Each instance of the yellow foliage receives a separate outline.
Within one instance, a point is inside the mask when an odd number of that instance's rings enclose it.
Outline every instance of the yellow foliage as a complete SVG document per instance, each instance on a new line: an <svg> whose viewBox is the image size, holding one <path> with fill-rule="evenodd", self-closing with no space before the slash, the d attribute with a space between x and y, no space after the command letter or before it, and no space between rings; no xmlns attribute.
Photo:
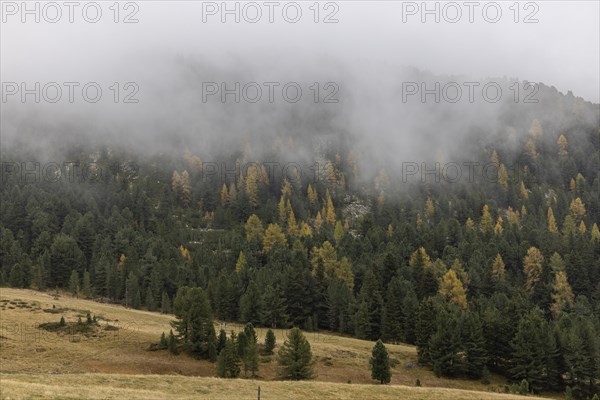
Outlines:
<svg viewBox="0 0 600 400"><path fill-rule="evenodd" d="M262 223L259 218L259 217L252 213L248 219L245 225L246 235L246 239L249 243L254 240L261 242L263 239L263 227Z"/></svg>
<svg viewBox="0 0 600 400"><path fill-rule="evenodd" d="M569 211L573 218L577 221L585 216L586 212L585 206L581 199L578 196L576 199L572 200L569 207Z"/></svg>
<svg viewBox="0 0 600 400"><path fill-rule="evenodd" d="M562 271L556 273L555 282L552 295L551 295L553 302L551 306L552 313L556 317L562 311L574 305L574 295L571 287L568 281L566 272Z"/></svg>
<svg viewBox="0 0 600 400"><path fill-rule="evenodd" d="M264 234L263 241L263 252L266 253L270 252L276 244L286 245L287 241L285 234L281 228L278 224L269 224Z"/></svg>
<svg viewBox="0 0 600 400"><path fill-rule="evenodd" d="M558 154L559 158L563 160L568 158L568 142L566 138L562 133L557 140L558 150Z"/></svg>
<svg viewBox="0 0 600 400"><path fill-rule="evenodd" d="M544 258L540 251L535 247L530 247L528 250L527 255L524 257L523 264L524 271L526 275L526 288L529 293L532 294L534 288L541 278Z"/></svg>
<svg viewBox="0 0 600 400"><path fill-rule="evenodd" d="M503 278L505 273L505 264L500 254L498 253L493 262L492 267L492 273L495 277L499 278Z"/></svg>
<svg viewBox="0 0 600 400"><path fill-rule="evenodd" d="M547 219L548 231L552 233L558 233L558 229L556 223L556 222L553 211L551 207L549 207L547 213Z"/></svg>
<svg viewBox="0 0 600 400"><path fill-rule="evenodd" d="M482 211L482 216L480 222L480 230L484 233L489 232L492 230L492 226L493 220L491 215L489 211L489 208L487 204L484 204Z"/></svg>
<svg viewBox="0 0 600 400"><path fill-rule="evenodd" d="M447 299L447 300L463 309L467 309L467 303L466 292L461 282L456 275L455 271L451 269L442 277L440 284L439 294Z"/></svg>

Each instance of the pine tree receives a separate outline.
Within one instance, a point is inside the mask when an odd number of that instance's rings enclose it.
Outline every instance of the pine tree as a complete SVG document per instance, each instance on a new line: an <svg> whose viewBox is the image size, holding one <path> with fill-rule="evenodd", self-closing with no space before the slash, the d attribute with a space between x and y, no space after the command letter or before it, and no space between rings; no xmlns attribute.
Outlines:
<svg viewBox="0 0 600 400"><path fill-rule="evenodd" d="M275 347L276 343L276 338L272 330L268 329L266 333L265 340L264 350L267 355L273 354L273 351Z"/></svg>
<svg viewBox="0 0 600 400"><path fill-rule="evenodd" d="M224 378L237 378L240 373L240 361L238 353L236 339L232 331L231 337L227 340L224 348L222 349L217 358L217 376Z"/></svg>
<svg viewBox="0 0 600 400"><path fill-rule="evenodd" d="M466 357L466 373L468 377L478 379L483 377L483 372L488 360L485 340L483 335L482 324L477 314L469 312L464 315L462 327L462 343Z"/></svg>
<svg viewBox="0 0 600 400"><path fill-rule="evenodd" d="M170 313L171 311L171 303L168 294L165 292L162 293L161 304L161 313Z"/></svg>
<svg viewBox="0 0 600 400"><path fill-rule="evenodd" d="M513 367L510 370L513 378L518 381L525 380L533 390L538 391L543 389L546 385L547 363L547 353L546 346L550 339L549 334L548 325L538 310L535 310L530 312L523 317L518 325L517 331L511 343Z"/></svg>
<svg viewBox="0 0 600 400"><path fill-rule="evenodd" d="M451 312L444 310L437 315L435 324L436 326L435 331L431 336L428 343L429 349L430 362L433 368L434 372L437 376L458 376L462 375L466 368L465 362L462 356L461 323L457 312Z"/></svg>
<svg viewBox="0 0 600 400"><path fill-rule="evenodd" d="M419 362L426 364L430 362L429 342L436 329L435 324L436 315L434 305L432 300L429 298L423 300L419 306L415 326L415 338Z"/></svg>
<svg viewBox="0 0 600 400"><path fill-rule="evenodd" d="M85 270L83 275L82 288L82 294L83 294L85 298L90 298L92 295L92 290L90 280L90 276L89 271Z"/></svg>
<svg viewBox="0 0 600 400"><path fill-rule="evenodd" d="M278 375L281 379L288 380L305 380L314 378L314 374L311 347L301 331L297 328L292 328L288 333L287 338L284 342L278 353L278 363L280 367Z"/></svg>
<svg viewBox="0 0 600 400"><path fill-rule="evenodd" d="M391 372L388 352L385 346L381 340L378 340L372 350L372 356L370 360L371 371L371 375L372 379L377 380L382 384L390 383L391 379Z"/></svg>
<svg viewBox="0 0 600 400"><path fill-rule="evenodd" d="M80 290L79 275L76 270L72 270L69 282L69 290L73 295L77 296Z"/></svg>

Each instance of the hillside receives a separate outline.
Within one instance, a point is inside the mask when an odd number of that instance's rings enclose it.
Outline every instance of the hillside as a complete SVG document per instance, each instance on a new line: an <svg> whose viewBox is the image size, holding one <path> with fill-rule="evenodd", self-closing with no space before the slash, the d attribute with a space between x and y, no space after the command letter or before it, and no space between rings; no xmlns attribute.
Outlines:
<svg viewBox="0 0 600 400"><path fill-rule="evenodd" d="M100 398L164 398L166 393L179 398L224 398L233 390L242 398L254 398L257 385L261 386L263 398L313 398L316 392L319 398L355 398L364 396L380 399L404 398L413 399L479 399L512 398L508 396L483 393L504 385L504 379L494 376L490 385L465 380L436 378L429 370L417 366L415 346L401 345L387 345L391 358L398 361L392 372L392 385L384 387L374 385L369 375L368 364L372 342L323 333L307 335L316 358L317 381L296 383L272 381L275 374L275 364L272 357L261 356L259 380L225 380L213 378L215 364L202 360L196 360L184 354L174 356L165 351L148 351L149 344L156 343L161 333L170 329L169 323L174 316L137 310L75 298L62 294L57 297L53 293L1 288L0 293L0 311L2 324L0 362L3 399L26 398L34 395L38 398L71 397ZM109 324L119 329L112 331L103 329L93 334L59 334L38 329L39 324L58 321L62 314L67 322L75 322L80 315L84 320L88 311L97 317L101 328ZM100 382L111 390L99 392L93 387ZM283 341L284 330L275 330L278 343ZM258 329L259 342L264 341L264 330ZM424 387L415 388L414 384L418 377ZM346 390L349 379L352 383L352 393ZM240 330L239 325L229 325L228 329Z"/></svg>

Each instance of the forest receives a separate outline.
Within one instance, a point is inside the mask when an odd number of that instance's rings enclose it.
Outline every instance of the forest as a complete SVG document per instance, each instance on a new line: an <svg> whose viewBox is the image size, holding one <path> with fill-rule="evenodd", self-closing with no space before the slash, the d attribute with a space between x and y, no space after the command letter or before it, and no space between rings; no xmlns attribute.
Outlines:
<svg viewBox="0 0 600 400"><path fill-rule="evenodd" d="M300 328L307 331L327 330L373 341L416 344L420 363L428 366L439 376L481 379L493 371L516 383L525 381L533 393L572 391L575 398L591 398L600 388L600 107L542 85L540 104L525 108L509 103L488 127L474 127L461 138L459 153L389 164L365 159L350 137L341 133L312 145L305 164L278 174L268 166L294 163L299 138L283 135L258 152L243 145L209 154L191 143L174 144L175 151L149 153L111 143L84 142L55 150L56 159L42 158L24 142L2 147L2 180L0 186L0 285L46 291L67 290L78 296L159 312L177 312L176 296L179 288L201 288L208 299L201 307L211 318L273 328Z"/></svg>

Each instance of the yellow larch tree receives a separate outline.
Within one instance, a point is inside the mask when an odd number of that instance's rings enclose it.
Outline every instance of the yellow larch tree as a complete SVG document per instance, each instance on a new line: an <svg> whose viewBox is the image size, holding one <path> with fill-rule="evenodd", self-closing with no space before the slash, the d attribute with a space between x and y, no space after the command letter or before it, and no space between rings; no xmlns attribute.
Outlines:
<svg viewBox="0 0 600 400"><path fill-rule="evenodd" d="M492 275L497 278L500 279L504 278L505 272L505 264L500 254L498 253L494 259L493 263L492 264Z"/></svg>
<svg viewBox="0 0 600 400"><path fill-rule="evenodd" d="M543 268L543 264L544 258L541 252L535 247L530 247L526 255L523 260L523 266L526 277L526 288L529 293L532 294L535 287L541 278Z"/></svg>
<svg viewBox="0 0 600 400"><path fill-rule="evenodd" d="M261 221L258 216L252 214L248 219L245 225L246 235L246 239L248 242L255 241L262 242L263 238L263 233L264 229Z"/></svg>
<svg viewBox="0 0 600 400"><path fill-rule="evenodd" d="M491 215L489 211L489 207L485 203L482 209L482 215L480 221L480 229L483 233L490 232L492 229L493 220Z"/></svg>
<svg viewBox="0 0 600 400"><path fill-rule="evenodd" d="M276 244L285 245L287 241L285 234L281 228L278 224L269 224L264 234L263 241L263 253L269 253L273 248Z"/></svg>
<svg viewBox="0 0 600 400"><path fill-rule="evenodd" d="M467 309L467 303L466 292L461 282L458 278L454 270L451 269L446 272L442 278L440 283L439 294L445 298L450 302L458 306L463 309Z"/></svg>
<svg viewBox="0 0 600 400"><path fill-rule="evenodd" d="M549 206L547 213L547 221L548 231L555 234L558 233L558 229L552 208L550 207Z"/></svg>
<svg viewBox="0 0 600 400"><path fill-rule="evenodd" d="M559 315L562 311L566 310L574 305L574 296L571 285L569 284L566 272L564 271L560 271L556 273L554 286L553 287L553 292L551 296L554 303L551 306L551 311L555 317Z"/></svg>
<svg viewBox="0 0 600 400"><path fill-rule="evenodd" d="M566 138L562 133L557 140L558 149L558 153L559 159L564 160L568 159L568 142Z"/></svg>

